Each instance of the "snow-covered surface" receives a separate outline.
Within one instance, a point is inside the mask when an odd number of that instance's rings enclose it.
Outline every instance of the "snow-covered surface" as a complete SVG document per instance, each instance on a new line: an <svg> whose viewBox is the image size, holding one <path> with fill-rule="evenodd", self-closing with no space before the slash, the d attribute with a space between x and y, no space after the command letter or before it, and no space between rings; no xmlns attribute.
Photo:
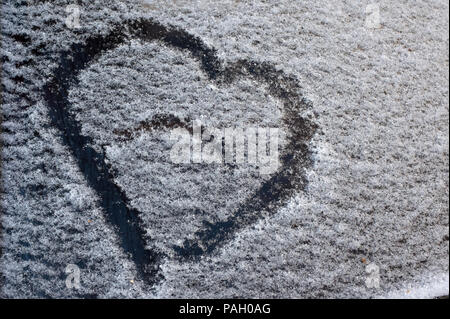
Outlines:
<svg viewBox="0 0 450 319"><path fill-rule="evenodd" d="M365 24L367 2L339 1L164 1L80 1L80 29L70 29L65 25L67 1L11 1L3 1L1 13L2 105L2 255L0 261L1 297L83 297L154 298L179 297L362 298L429 298L448 294L449 115L448 74L448 1L379 1L381 24L380 29L368 29ZM58 66L59 55L74 43L83 43L94 34L107 34L115 25L140 17L179 27L218 51L217 56L227 64L243 59L270 64L297 79L313 108L299 115L316 123L318 128L309 146L314 164L306 169L307 187L298 190L287 202L252 224L237 231L232 239L211 254L194 261L178 260L171 250L200 227L203 220L223 220L264 181L245 166L231 180L226 168L207 167L195 173L174 170L158 155L170 146L164 133L144 132L126 143L113 134L115 129L132 128L163 110L202 119L207 126L249 125L270 126L280 124L280 101L251 79L242 79L224 88L211 83L190 55L157 42L145 43L135 40L108 52L78 75L80 84L69 91L74 113L82 125L82 133L95 138L94 149L103 149L115 172L115 179L130 200L130 205L141 211L146 233L154 240L150 245L165 254L160 265L161 280L151 287L139 278L138 269L122 249L115 229L108 223L95 191L90 188L58 130L52 124L42 90ZM76 292L65 287L67 264L77 264L81 270L81 289ZM372 262L380 268L380 288L368 288L366 266ZM174 216L177 207L185 207L187 212Z"/></svg>
<svg viewBox="0 0 450 319"><path fill-rule="evenodd" d="M378 298L391 299L424 299L448 297L449 289L448 290L449 280L449 274L447 273L445 274L434 275L429 274L426 278L422 278L418 285L417 281L416 283L408 284L404 285L403 289L389 292L387 295L382 295Z"/></svg>

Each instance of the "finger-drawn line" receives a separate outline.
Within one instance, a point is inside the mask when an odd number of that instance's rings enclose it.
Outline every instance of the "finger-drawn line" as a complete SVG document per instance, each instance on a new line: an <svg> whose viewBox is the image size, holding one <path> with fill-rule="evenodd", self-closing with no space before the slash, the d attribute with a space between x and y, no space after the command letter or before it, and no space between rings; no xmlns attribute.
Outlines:
<svg viewBox="0 0 450 319"><path fill-rule="evenodd" d="M212 224L204 221L204 228L195 233L194 239L185 241L183 245L173 247L180 260L192 260L202 255L210 253L230 239L236 231L258 220L262 211L275 212L277 206L282 205L293 192L304 189L306 182L303 171L311 162L308 144L316 129L313 123L299 115L301 111L311 107L301 94L301 88L296 79L283 73L268 63L259 63L248 60L242 60L226 65L218 59L215 50L207 47L202 40L176 27L162 25L152 20L140 19L125 22L115 27L106 35L95 35L86 40L85 44L73 44L69 50L62 53L59 66L55 70L52 78L44 88L44 95L50 110L50 115L53 125L59 129L63 141L70 149L88 183L97 193L107 221L117 230L123 250L128 254L135 264L140 276L151 286L161 279L159 268L163 255L152 247L152 239L147 236L142 226L141 213L129 205L125 193L114 181L111 168L105 161L105 153L96 151L92 146L94 144L92 138L81 134L81 125L70 111L71 106L68 97L69 89L78 83L77 78L80 72L94 62L103 54L134 38L144 41L159 41L164 44L187 52L200 63L200 67L210 80L226 85L231 85L237 78L250 77L267 86L271 94L284 102L283 123L289 131L287 147L281 153L281 170L270 179L227 220ZM154 122L142 123L141 130L173 125L184 125L175 118L162 116ZM131 137L132 131L117 132L127 138Z"/></svg>

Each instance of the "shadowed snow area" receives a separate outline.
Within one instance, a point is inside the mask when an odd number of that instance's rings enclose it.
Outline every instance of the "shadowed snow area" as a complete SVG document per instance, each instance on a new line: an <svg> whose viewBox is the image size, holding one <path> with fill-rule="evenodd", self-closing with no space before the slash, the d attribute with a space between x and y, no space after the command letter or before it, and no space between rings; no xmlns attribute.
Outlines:
<svg viewBox="0 0 450 319"><path fill-rule="evenodd" d="M68 28L66 7L74 1L2 1L1 20L2 115L1 130L1 215L0 298L223 298L426 298L448 295L449 213L449 175L448 1L379 1L380 25L373 29L367 22L366 6L373 1L241 1L175 0L79 1L80 28ZM169 138L173 128L192 130L192 120L200 120L204 128L253 127L279 127L281 168L272 174L262 176L257 165L173 164L168 157L175 142ZM77 291L66 288L66 265L75 264L80 268L81 288Z"/></svg>

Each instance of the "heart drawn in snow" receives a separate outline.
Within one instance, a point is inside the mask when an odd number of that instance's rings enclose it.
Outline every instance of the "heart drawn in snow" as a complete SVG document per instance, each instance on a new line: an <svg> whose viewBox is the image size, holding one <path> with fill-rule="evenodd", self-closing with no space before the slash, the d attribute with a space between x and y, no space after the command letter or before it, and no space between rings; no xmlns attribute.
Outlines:
<svg viewBox="0 0 450 319"><path fill-rule="evenodd" d="M122 247L134 262L139 273L151 285L159 279L159 268L162 258L177 258L181 260L191 260L210 253L233 237L235 232L276 211L294 192L304 189L306 182L303 170L311 164L308 144L316 130L314 124L299 114L312 106L302 97L297 80L268 64L244 60L226 63L219 60L214 49L209 48L198 38L178 28L164 26L151 20L133 20L116 27L107 35L92 36L83 44L76 44L62 54L59 67L55 70L53 78L44 89L53 125L60 130L63 141L70 149L88 183L97 193L107 221L117 230ZM262 177L248 165L173 164L167 155L171 145L168 141L172 128L192 128L191 120L200 119L205 127L278 127L283 131L278 170L271 175ZM98 78L110 81L110 85L96 87L95 82ZM139 86L151 90L149 94L139 92ZM134 64L147 59L153 63ZM149 50L147 57L141 55L145 50ZM114 99L108 104L110 95L115 95ZM108 80L101 74L109 72ZM119 98L124 91L124 100ZM123 58L117 60L117 53ZM131 91L139 93L130 96Z"/></svg>

